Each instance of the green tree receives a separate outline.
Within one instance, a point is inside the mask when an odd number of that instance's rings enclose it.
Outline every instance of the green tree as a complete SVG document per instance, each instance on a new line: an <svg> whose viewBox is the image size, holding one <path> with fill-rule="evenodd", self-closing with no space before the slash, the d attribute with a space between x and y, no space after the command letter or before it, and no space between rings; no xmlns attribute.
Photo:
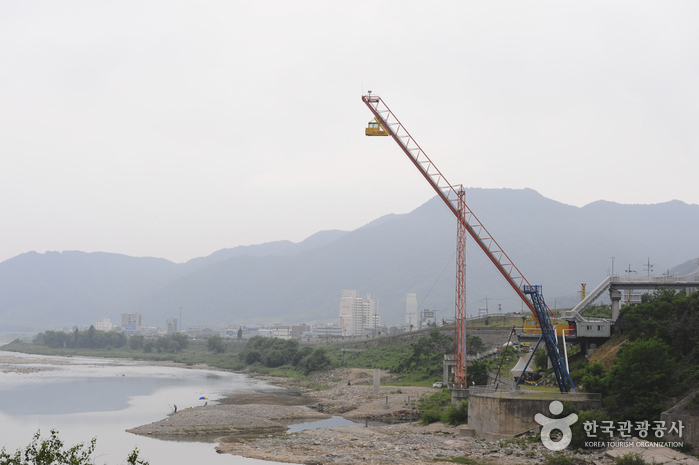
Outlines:
<svg viewBox="0 0 699 465"><path fill-rule="evenodd" d="M599 393L606 397L609 382L602 363L597 361L596 363L592 363L585 369L585 373L582 378L583 386L586 392L595 393Z"/></svg>
<svg viewBox="0 0 699 465"><path fill-rule="evenodd" d="M4 447L0 452L0 465L92 465L94 461L93 454L97 438L93 438L87 446L83 442L64 450L64 442L59 438L57 430L51 430L50 437L42 440L39 431L35 434L31 443L24 449L19 449L13 454L8 454ZM139 453L136 447L129 455L126 460L129 465L148 465L147 461L138 460Z"/></svg>
<svg viewBox="0 0 699 465"><path fill-rule="evenodd" d="M486 348L485 344L483 342L481 337L476 335L467 335L467 354L476 355L476 354L484 352Z"/></svg>
<svg viewBox="0 0 699 465"><path fill-rule="evenodd" d="M476 360L467 368L467 380L469 384L474 385L487 385L488 381L488 374L490 366L490 362L483 360Z"/></svg>
<svg viewBox="0 0 699 465"><path fill-rule="evenodd" d="M226 350L226 346L223 340L220 336L213 336L207 340L207 344L208 350L213 352L217 354L224 353Z"/></svg>
<svg viewBox="0 0 699 465"><path fill-rule="evenodd" d="M263 359L265 366L269 367L274 368L284 365L286 363L286 359L285 355L283 351L279 349L273 349L266 352L264 359Z"/></svg>
<svg viewBox="0 0 699 465"><path fill-rule="evenodd" d="M187 335L183 333L178 333L170 335L171 342L175 344L169 344L169 348L171 351L178 352L182 351L188 348L189 342Z"/></svg>
<svg viewBox="0 0 699 465"><path fill-rule="evenodd" d="M419 342L411 344L412 353L409 357L401 361L393 370L397 372L423 372L426 378L440 375L442 371L443 359L444 354L453 352L453 343L452 339L442 333L438 328L430 329L429 336L420 338Z"/></svg>
<svg viewBox="0 0 699 465"><path fill-rule="evenodd" d="M143 346L143 349L144 353L149 353L154 352L152 351L156 349L156 343L152 340L146 340Z"/></svg>
<svg viewBox="0 0 699 465"><path fill-rule="evenodd" d="M665 394L672 383L674 370L676 363L670 352L670 346L657 337L645 340L630 341L623 345L608 375L609 379L609 390L618 412L625 420L639 421L659 419L660 414L664 407Z"/></svg>
<svg viewBox="0 0 699 465"><path fill-rule="evenodd" d="M325 348L319 346L308 356L300 361L299 367L303 368L304 374L308 375L312 372L326 370L332 367L332 361L328 355Z"/></svg>
<svg viewBox="0 0 699 465"><path fill-rule="evenodd" d="M260 351L254 349L249 351L245 352L245 357L242 359L244 360L246 364L251 365L255 363L260 361L262 358Z"/></svg>
<svg viewBox="0 0 699 465"><path fill-rule="evenodd" d="M247 341L245 348L239 355L240 359L249 364L248 360L254 360L253 364L258 361L269 367L276 367L291 363L298 350L298 341L294 340L285 340L277 338L272 338L256 336ZM249 353L254 351L260 356L248 356Z"/></svg>
<svg viewBox="0 0 699 465"><path fill-rule="evenodd" d="M140 335L133 335L135 336L131 336L128 340L128 345L130 349L135 350L140 350L143 348L145 341L145 337Z"/></svg>
<svg viewBox="0 0 699 465"><path fill-rule="evenodd" d="M294 356L292 360L292 365L294 366L298 366L301 361L306 357L310 355L313 351L313 347L306 346L299 350Z"/></svg>
<svg viewBox="0 0 699 465"><path fill-rule="evenodd" d="M91 325L88 330L85 336L85 347L90 348L95 348L96 344L95 336L96 334L96 328L92 325Z"/></svg>
<svg viewBox="0 0 699 465"><path fill-rule="evenodd" d="M611 318L611 306L609 305L600 304L600 305L589 306L583 313L584 316L590 318Z"/></svg>
<svg viewBox="0 0 699 465"><path fill-rule="evenodd" d="M238 340L242 339L243 333L242 327L240 327L237 333L237 338Z"/></svg>
<svg viewBox="0 0 699 465"><path fill-rule="evenodd" d="M547 369L547 364L548 360L547 355L544 348L539 347L533 355L534 359L534 363L541 372Z"/></svg>

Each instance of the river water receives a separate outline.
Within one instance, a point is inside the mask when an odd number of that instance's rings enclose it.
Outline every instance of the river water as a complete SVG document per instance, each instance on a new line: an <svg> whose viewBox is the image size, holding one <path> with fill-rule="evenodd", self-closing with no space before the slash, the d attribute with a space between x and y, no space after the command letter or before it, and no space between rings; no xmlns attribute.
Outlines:
<svg viewBox="0 0 699 465"><path fill-rule="evenodd" d="M216 453L213 443L189 441L166 441L125 433L126 429L164 419L176 403L179 410L211 403L232 391L279 392L282 388L235 373L148 365L144 362L80 357L59 357L19 354L0 351L0 447L12 452L29 444L34 434L40 429L43 437L47 437L52 429L59 431L59 437L68 446L89 441L96 436L95 464L121 464L133 448L138 447L141 459L149 461L151 465L181 463L255 465L274 463Z"/></svg>

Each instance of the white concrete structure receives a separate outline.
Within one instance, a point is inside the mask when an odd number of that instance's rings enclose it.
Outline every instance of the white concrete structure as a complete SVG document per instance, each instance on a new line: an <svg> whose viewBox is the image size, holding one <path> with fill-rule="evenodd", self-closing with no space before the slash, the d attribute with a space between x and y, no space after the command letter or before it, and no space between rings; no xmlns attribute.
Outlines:
<svg viewBox="0 0 699 465"><path fill-rule="evenodd" d="M378 314L378 301L370 298L372 297L368 293L366 299L359 297L356 290L343 290L340 305L340 325L342 332L342 336L355 336L364 334L372 331L380 326L380 318Z"/></svg>
<svg viewBox="0 0 699 465"><path fill-rule="evenodd" d="M105 318L102 322L99 322L94 325L96 330L100 331L104 331L106 332L114 330L114 326L111 322L109 318Z"/></svg>
<svg viewBox="0 0 699 465"><path fill-rule="evenodd" d="M286 326L280 326L272 330L272 332L271 337L283 339L291 339L291 331L290 327Z"/></svg>
<svg viewBox="0 0 699 465"><path fill-rule="evenodd" d="M417 329L418 325L418 302L416 293L406 293L406 306L405 323L406 327L410 330Z"/></svg>

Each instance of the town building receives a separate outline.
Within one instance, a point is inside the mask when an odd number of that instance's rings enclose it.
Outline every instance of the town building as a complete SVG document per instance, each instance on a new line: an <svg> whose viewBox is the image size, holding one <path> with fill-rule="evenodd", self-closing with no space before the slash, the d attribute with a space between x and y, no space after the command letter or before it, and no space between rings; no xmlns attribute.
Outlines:
<svg viewBox="0 0 699 465"><path fill-rule="evenodd" d="M121 326L123 331L130 333L139 333L144 325L143 320L142 314L138 313L123 313L122 316Z"/></svg>
<svg viewBox="0 0 699 465"><path fill-rule="evenodd" d="M99 331L104 331L106 332L114 330L114 326L111 322L109 318L105 318L102 322L95 323L95 329Z"/></svg>
<svg viewBox="0 0 699 465"><path fill-rule="evenodd" d="M179 332L179 324L178 319L167 319L166 322L166 333L169 334L174 334Z"/></svg>
<svg viewBox="0 0 699 465"><path fill-rule="evenodd" d="M357 336L370 333L381 324L378 312L378 300L372 299L369 293L365 299L361 298L356 290L343 290L340 303L340 325L342 332L342 336Z"/></svg>
<svg viewBox="0 0 699 465"><path fill-rule="evenodd" d="M311 331L311 327L304 323L299 324L291 325L291 337L294 338L300 338L304 336L304 333L308 333Z"/></svg>
<svg viewBox="0 0 699 465"><path fill-rule="evenodd" d="M325 338L340 337L343 335L341 326L337 324L318 324L313 327L312 331L313 337L323 337Z"/></svg>

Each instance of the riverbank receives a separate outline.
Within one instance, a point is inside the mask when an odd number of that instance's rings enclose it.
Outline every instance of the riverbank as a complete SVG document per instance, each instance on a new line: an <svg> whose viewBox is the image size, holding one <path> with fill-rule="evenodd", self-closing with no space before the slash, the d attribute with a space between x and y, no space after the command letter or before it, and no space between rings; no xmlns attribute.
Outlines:
<svg viewBox="0 0 699 465"><path fill-rule="evenodd" d="M286 394L232 393L220 400L221 404L179 411L158 422L127 430L133 433L163 438L206 437L218 443L216 452L261 460L314 465L327 463L344 464L425 464L437 461L452 461L454 457L470 457L474 464L540 464L549 452L537 441L518 440L499 443L488 443L482 440L460 436L458 428L440 423L424 426L410 423L411 404L415 415L415 403L418 398L435 392L433 388L382 386L378 395L373 392L372 370L337 369L328 372L313 374L310 380L302 381L288 378L256 377L289 388ZM360 424L356 425L313 429L286 434L287 425L322 419L337 415ZM390 379L390 374L382 373L382 382Z"/></svg>
<svg viewBox="0 0 699 465"><path fill-rule="evenodd" d="M216 452L267 461L314 465L327 464L433 464L440 461L484 465L531 465L543 463L552 452L546 449L538 438L522 438L491 442L460 435L460 428L438 423L425 426L410 422L411 403L414 414L416 399L434 393L434 389L422 387L400 387L383 385L377 395L373 391L373 370L349 369L336 369L322 373L315 373L307 380L261 376L255 377L289 388L283 393L231 393L221 400L221 405L201 407L170 415L157 424L161 432L149 434L168 438L167 431L179 428L186 432L182 436L206 436L217 443ZM573 465L610 465L615 457L631 452L641 453L644 457L659 456L657 451L610 449L590 451L563 451ZM286 434L287 425L329 418L332 414L360 424L312 429ZM699 463L694 459L670 450L663 450L681 463ZM382 384L393 379L388 373L382 373Z"/></svg>

